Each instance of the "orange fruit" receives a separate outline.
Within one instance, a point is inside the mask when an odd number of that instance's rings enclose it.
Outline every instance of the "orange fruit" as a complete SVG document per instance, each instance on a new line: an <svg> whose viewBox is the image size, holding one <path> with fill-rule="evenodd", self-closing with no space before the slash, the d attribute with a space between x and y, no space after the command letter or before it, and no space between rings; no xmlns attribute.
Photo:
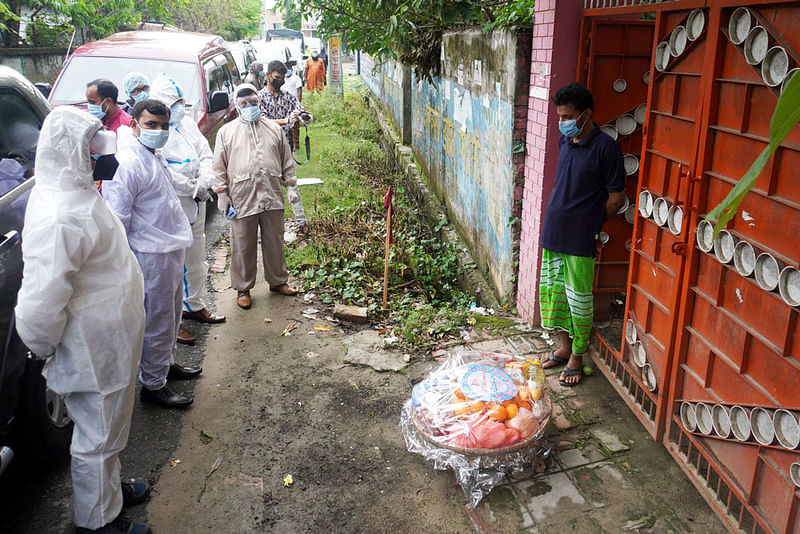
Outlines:
<svg viewBox="0 0 800 534"><path fill-rule="evenodd" d="M518 406L514 404L510 404L505 407L505 409L507 413L507 419L512 419L517 415L518 411Z"/></svg>
<svg viewBox="0 0 800 534"><path fill-rule="evenodd" d="M456 398L463 401L465 398L464 394L460 391L461 390L457 388L454 390L454 394Z"/></svg>
<svg viewBox="0 0 800 534"><path fill-rule="evenodd" d="M489 410L488 415L493 419L499 421L504 421L508 416L507 409L502 406L498 405L493 407Z"/></svg>
<svg viewBox="0 0 800 534"><path fill-rule="evenodd" d="M485 407L486 407L484 402L482 401L477 401L469 405L469 413L480 413L484 411Z"/></svg>
<svg viewBox="0 0 800 534"><path fill-rule="evenodd" d="M502 401L501 406L506 407L511 404L513 404L515 403L514 399L510 399Z"/></svg>
<svg viewBox="0 0 800 534"><path fill-rule="evenodd" d="M521 409L524 408L528 410L531 410L532 407L530 402L526 401L521 401L518 406L520 410Z"/></svg>

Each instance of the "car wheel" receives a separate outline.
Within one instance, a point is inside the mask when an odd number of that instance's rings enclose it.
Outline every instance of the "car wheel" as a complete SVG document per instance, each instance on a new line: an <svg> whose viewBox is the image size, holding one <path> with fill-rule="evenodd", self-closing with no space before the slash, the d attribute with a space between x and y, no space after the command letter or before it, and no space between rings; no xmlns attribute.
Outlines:
<svg viewBox="0 0 800 534"><path fill-rule="evenodd" d="M21 438L30 456L40 465L48 467L60 462L69 457L69 450L72 437L73 424L67 412L63 396L57 394L48 388L45 380L41 373L45 361L28 359L22 381L21 393L18 406L18 419L20 424ZM27 353L27 348L17 339L11 342L16 345L15 350L23 350Z"/></svg>

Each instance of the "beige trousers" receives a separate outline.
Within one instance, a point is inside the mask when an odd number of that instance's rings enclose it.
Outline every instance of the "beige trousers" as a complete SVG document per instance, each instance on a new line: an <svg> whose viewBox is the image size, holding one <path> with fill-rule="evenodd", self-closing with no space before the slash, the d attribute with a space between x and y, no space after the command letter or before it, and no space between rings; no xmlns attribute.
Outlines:
<svg viewBox="0 0 800 534"><path fill-rule="evenodd" d="M284 252L284 210L268 210L257 214L231 220L231 286L238 291L248 291L255 285L257 270L257 248L259 227L261 234L261 241L262 259L265 279L271 288L287 283L288 275Z"/></svg>

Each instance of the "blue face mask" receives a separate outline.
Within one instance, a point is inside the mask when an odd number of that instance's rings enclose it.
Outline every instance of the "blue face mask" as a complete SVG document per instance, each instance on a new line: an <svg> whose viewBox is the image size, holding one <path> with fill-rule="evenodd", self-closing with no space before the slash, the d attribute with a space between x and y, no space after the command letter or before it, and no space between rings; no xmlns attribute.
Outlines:
<svg viewBox="0 0 800 534"><path fill-rule="evenodd" d="M137 103L145 99L149 98L149 92L143 91L132 97L132 98L136 104Z"/></svg>
<svg viewBox="0 0 800 534"><path fill-rule="evenodd" d="M181 121L185 115L185 105L183 102L179 102L172 105L170 109L171 118L170 122L170 126L179 125Z"/></svg>
<svg viewBox="0 0 800 534"><path fill-rule="evenodd" d="M98 119L101 119L105 117L106 113L103 108L102 104L96 104L88 103L87 105L88 111L90 114Z"/></svg>
<svg viewBox="0 0 800 534"><path fill-rule="evenodd" d="M583 115L583 111L576 119L570 120L559 121L559 129L562 134L569 138L573 138L579 135L584 127L579 128L577 125L577 119Z"/></svg>
<svg viewBox="0 0 800 534"><path fill-rule="evenodd" d="M243 119L249 122L255 122L259 118L260 114L260 108L257 104L239 109L240 114Z"/></svg>
<svg viewBox="0 0 800 534"><path fill-rule="evenodd" d="M139 134L139 141L145 146L152 149L160 149L166 144L169 137L169 130L165 130L157 129L159 130L144 129L140 127Z"/></svg>

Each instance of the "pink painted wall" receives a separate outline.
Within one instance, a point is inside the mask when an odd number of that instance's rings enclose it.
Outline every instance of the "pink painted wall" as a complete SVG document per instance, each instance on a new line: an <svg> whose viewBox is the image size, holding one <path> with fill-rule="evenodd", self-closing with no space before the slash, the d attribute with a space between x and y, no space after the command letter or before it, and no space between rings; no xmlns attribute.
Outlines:
<svg viewBox="0 0 800 534"><path fill-rule="evenodd" d="M555 180L559 138L558 121L551 98L557 89L575 80L577 62L580 16L584 0L537 0L533 30L530 85L528 108L525 170L521 224L520 262L519 267L517 305L518 313L529 322L538 324L540 319L538 300L538 280L540 257L539 237L545 209Z"/></svg>

